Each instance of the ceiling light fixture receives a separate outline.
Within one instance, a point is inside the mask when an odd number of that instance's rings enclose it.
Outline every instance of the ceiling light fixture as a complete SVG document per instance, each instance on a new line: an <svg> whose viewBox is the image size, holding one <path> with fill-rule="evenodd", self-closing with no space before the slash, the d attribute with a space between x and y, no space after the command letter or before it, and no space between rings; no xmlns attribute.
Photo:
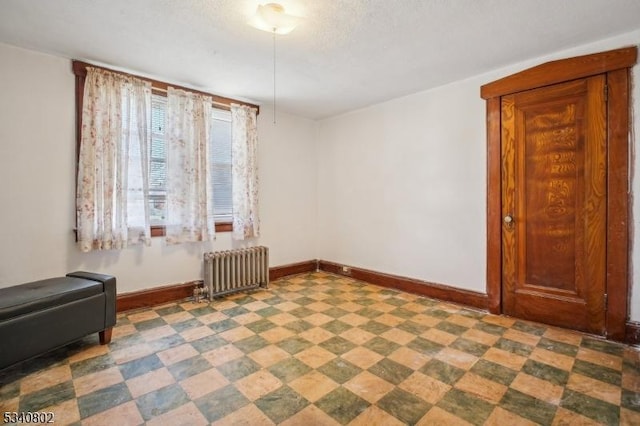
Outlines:
<svg viewBox="0 0 640 426"><path fill-rule="evenodd" d="M269 3L264 5L259 5L255 14L249 22L250 25L257 29L272 33L273 41L273 122L276 123L276 34L281 35L286 35L295 29L302 18L292 15L286 13L284 7L277 3Z"/></svg>
<svg viewBox="0 0 640 426"><path fill-rule="evenodd" d="M264 31L282 35L288 34L296 28L302 18L286 13L284 7L277 3L269 3L264 5L259 5L254 16L249 23L251 26Z"/></svg>

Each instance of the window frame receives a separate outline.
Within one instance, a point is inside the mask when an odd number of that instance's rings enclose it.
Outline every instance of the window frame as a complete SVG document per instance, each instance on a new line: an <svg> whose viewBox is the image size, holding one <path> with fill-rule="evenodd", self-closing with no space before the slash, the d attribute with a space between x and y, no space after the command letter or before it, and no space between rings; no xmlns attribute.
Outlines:
<svg viewBox="0 0 640 426"><path fill-rule="evenodd" d="M87 67L92 67L101 69L118 74L135 77L151 83L153 94L166 97L168 86L190 92L210 96L213 100L213 107L221 109L230 110L230 105L234 103L242 105L246 105L256 109L259 115L259 106L254 104L201 91L133 74L115 70L77 60L72 60L72 69L75 76L76 118L76 149L75 176L77 180L78 166L81 140L82 118L84 88L87 71ZM233 226L230 221L220 222L215 224L215 232L232 232ZM151 237L159 237L165 235L165 225L152 225L150 228Z"/></svg>

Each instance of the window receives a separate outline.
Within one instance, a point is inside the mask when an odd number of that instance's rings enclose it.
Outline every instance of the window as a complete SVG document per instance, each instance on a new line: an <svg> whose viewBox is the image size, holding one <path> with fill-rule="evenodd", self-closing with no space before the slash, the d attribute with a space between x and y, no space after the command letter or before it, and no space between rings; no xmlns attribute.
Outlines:
<svg viewBox="0 0 640 426"><path fill-rule="evenodd" d="M152 124L150 152L149 158L150 162L149 167L149 180L150 220L153 225L162 225L166 217L165 201L166 193L166 165L165 132L164 134L165 124L166 98L157 95L153 95L152 100Z"/></svg>
<svg viewBox="0 0 640 426"><path fill-rule="evenodd" d="M215 107L211 126L210 157L213 187L214 211L216 223L231 223L232 207L231 142L231 112ZM165 202L166 194L166 157L165 124L166 100L164 96L153 94L152 99L152 125L150 150L149 179L150 192L149 196L151 224L155 227L163 226L166 216Z"/></svg>
<svg viewBox="0 0 640 426"><path fill-rule="evenodd" d="M232 218L232 160L231 155L232 151L231 138L231 115L230 111L215 109L213 114L212 133L212 147L211 151L212 177L214 196L214 213L216 218L216 222L230 222Z"/></svg>
<svg viewBox="0 0 640 426"><path fill-rule="evenodd" d="M151 225L151 236L165 236L166 204L166 184L167 168L165 132L166 124L166 98L164 94L170 85L164 82L98 67L81 61L73 61L73 71L76 77L76 111L77 159L79 159L82 129L83 95L88 66L127 76L131 76L150 82L153 91L152 104L151 142L149 149L149 209ZM211 144L210 149L213 187L214 199L215 232L229 232L233 231L232 220L232 183L231 152L232 148L231 133L231 104L235 103L253 109L255 114L259 114L259 107L245 102L206 93L172 84L174 88L210 96L213 100L214 111L211 126Z"/></svg>

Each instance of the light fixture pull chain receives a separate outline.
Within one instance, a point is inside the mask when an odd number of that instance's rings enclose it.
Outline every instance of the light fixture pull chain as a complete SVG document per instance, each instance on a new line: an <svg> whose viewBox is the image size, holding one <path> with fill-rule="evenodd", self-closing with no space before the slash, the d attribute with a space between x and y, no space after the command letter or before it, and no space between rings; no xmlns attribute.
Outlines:
<svg viewBox="0 0 640 426"><path fill-rule="evenodd" d="M276 28L273 28L273 123L276 124Z"/></svg>

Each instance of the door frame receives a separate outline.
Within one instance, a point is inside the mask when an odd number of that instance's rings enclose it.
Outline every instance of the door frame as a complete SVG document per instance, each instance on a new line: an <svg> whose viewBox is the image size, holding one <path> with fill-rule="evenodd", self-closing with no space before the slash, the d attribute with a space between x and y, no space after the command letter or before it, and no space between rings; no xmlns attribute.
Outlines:
<svg viewBox="0 0 640 426"><path fill-rule="evenodd" d="M486 100L487 136L487 288L489 312L496 314L502 314L502 279L501 128L501 96L601 74L606 75L607 99L607 175L606 276L607 296L605 335L607 339L625 341L626 323L629 315L630 243L630 214L629 162L630 156L629 143L630 125L630 70L637 62L637 47L633 46L599 53L547 62L481 86L481 97Z"/></svg>

